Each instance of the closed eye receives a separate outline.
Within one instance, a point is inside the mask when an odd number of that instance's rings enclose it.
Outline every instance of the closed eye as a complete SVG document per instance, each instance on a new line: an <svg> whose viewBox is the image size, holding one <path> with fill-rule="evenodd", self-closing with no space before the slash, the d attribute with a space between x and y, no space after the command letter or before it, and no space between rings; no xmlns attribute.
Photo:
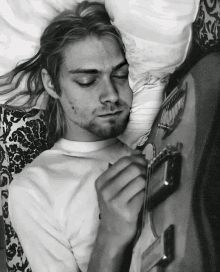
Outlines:
<svg viewBox="0 0 220 272"><path fill-rule="evenodd" d="M113 76L114 78L121 79L127 79L128 78L128 74L124 74L126 75L117 75Z"/></svg>
<svg viewBox="0 0 220 272"><path fill-rule="evenodd" d="M95 80L92 81L87 83L85 83L77 82L78 85L85 88L85 87L89 87L90 86L97 81Z"/></svg>
<svg viewBox="0 0 220 272"><path fill-rule="evenodd" d="M128 73L127 75L121 76L114 76L117 78L127 78L128 77Z"/></svg>

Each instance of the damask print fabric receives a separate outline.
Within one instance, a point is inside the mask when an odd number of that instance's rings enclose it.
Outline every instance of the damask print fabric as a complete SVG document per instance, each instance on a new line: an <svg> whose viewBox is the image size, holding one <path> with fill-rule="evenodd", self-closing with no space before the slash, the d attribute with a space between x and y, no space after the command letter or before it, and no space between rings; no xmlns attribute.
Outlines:
<svg viewBox="0 0 220 272"><path fill-rule="evenodd" d="M203 51L208 52L206 53L213 51L214 48L218 49L219 47L220 49L220 1L218 0L201 0L199 9L196 20L195 21L193 29L194 31L194 37L196 41L199 45Z"/></svg>
<svg viewBox="0 0 220 272"><path fill-rule="evenodd" d="M0 173L1 178L0 181L0 185L2 188L2 193L1 197L2 203L2 210L5 227L5 235L6 253L8 272L32 272L18 238L11 224L10 217L8 211L8 188L13 179L14 174L21 172L25 165L29 163L42 152L52 147L52 142L50 144L44 119L44 113L39 110L33 109L27 112L7 109L3 107L0 107L0 118L1 122L0 139L0 162L2 166Z"/></svg>

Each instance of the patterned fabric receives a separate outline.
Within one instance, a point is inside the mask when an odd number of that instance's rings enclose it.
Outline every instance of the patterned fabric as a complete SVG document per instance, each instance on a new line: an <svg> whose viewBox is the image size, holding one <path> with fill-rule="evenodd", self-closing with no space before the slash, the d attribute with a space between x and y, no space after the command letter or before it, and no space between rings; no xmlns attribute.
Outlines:
<svg viewBox="0 0 220 272"><path fill-rule="evenodd" d="M44 115L43 111L34 109L27 111L23 111L8 109L0 106L0 118L1 122L0 139L0 165L2 165L0 172L0 185L2 188L1 203L2 201L2 210L5 227L5 235L6 253L8 272L31 272L31 270L26 257L23 251L18 238L11 224L10 217L8 213L8 185L12 182L14 174L21 172L25 165L29 163L43 151L52 147L52 143L50 143L44 119Z"/></svg>
<svg viewBox="0 0 220 272"><path fill-rule="evenodd" d="M194 30L194 37L197 43L198 43L202 50L208 53L214 49L215 48L220 48L220 0L201 0L199 9L196 20L195 20L193 28Z"/></svg>

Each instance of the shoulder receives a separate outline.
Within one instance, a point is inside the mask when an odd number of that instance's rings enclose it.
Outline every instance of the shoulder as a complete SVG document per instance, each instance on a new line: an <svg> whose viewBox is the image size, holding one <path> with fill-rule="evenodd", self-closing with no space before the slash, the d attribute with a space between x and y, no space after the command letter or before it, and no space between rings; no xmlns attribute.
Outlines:
<svg viewBox="0 0 220 272"><path fill-rule="evenodd" d="M39 215L38 222L44 218L50 218L47 220L52 220L54 217L54 203L55 195L53 194L54 190L53 185L49 177L48 168L50 164L47 159L51 154L50 150L49 150L42 153L31 163L24 168L21 173L14 175L12 182L9 187L9 198L8 202L11 221L15 224L17 220L21 220L23 218L31 217Z"/></svg>
<svg viewBox="0 0 220 272"><path fill-rule="evenodd" d="M59 160L59 156L58 152L54 152L53 150L48 150L43 152L29 164L27 164L23 170L19 174L15 174L11 183L9 187L9 195L13 192L23 194L41 195L49 192L50 186L51 188L50 169L57 160Z"/></svg>

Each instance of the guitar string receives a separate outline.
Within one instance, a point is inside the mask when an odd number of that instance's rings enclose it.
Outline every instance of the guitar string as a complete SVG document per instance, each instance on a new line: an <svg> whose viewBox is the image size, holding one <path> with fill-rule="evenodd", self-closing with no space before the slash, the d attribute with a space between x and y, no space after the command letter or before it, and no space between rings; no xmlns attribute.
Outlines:
<svg viewBox="0 0 220 272"><path fill-rule="evenodd" d="M152 202L151 201L149 189L149 185L151 177L154 171L153 166L152 160L151 160L148 165L146 181L145 189L144 202L143 200L141 223L141 229L139 234L139 236L142 231L144 227L145 223L145 217L147 210L150 206ZM168 112L171 103L175 100L176 94L178 94L179 88L175 88L174 92L167 96L161 106L162 112L160 119L160 122L157 124L166 124L166 112ZM149 221L152 232L155 238L159 238L159 236L157 232L156 231L155 225L153 219L153 211L148 211L149 217ZM156 132L155 138L157 138L160 129L163 129L159 126ZM156 156L156 152L155 149L153 153L153 158L157 157ZM156 145L153 145L154 150ZM173 120L173 115L172 118Z"/></svg>
<svg viewBox="0 0 220 272"><path fill-rule="evenodd" d="M147 173L145 187L145 192L143 204L142 218L141 231L143 230L145 223L145 218L147 206L147 199L148 195L149 183L150 175L149 177L150 171L150 161L148 164Z"/></svg>
<svg viewBox="0 0 220 272"><path fill-rule="evenodd" d="M159 238L159 234L157 233L153 218L153 211L149 211L149 221L151 230L155 238L157 239ZM160 122L161 124L164 118L165 113L167 106L163 105L163 108L160 120L159 124ZM150 197L148 195L149 207L150 207L152 202ZM156 134L155 139L156 139L159 133L159 130L163 128L158 128ZM153 164L151 171L151 175L153 176L154 169ZM154 158L158 155L158 154L154 154Z"/></svg>
<svg viewBox="0 0 220 272"><path fill-rule="evenodd" d="M143 211L142 220L142 232L145 222L145 218L147 206L149 207L150 207L152 202L151 203L152 198L150 196L150 190L149 186L151 177L153 175L155 168L154 170L155 165L152 159L149 163L147 174L146 183L146 191L144 199ZM161 115L160 122L163 126L164 123L166 126L166 111L169 111L170 107L171 104L172 106L172 101L175 101L176 97L177 97L179 92L179 88L176 88L173 95L170 94L166 99L168 101L164 101L164 102L161 107L162 111ZM157 233L156 231L154 222L153 217L153 210L148 212L151 230L156 240L160 237ZM165 270L163 268L159 266L155 266L157 272L161 272ZM156 139L161 128L162 130L163 128L159 126L156 132L155 139ZM154 150L153 154L153 158L155 159L157 155L155 150ZM172 120L174 120L174 116L172 116L176 114L172 111L171 112L172 117L171 115ZM154 143L153 145L153 149L155 149L155 145ZM146 201L148 201L148 206L146 203Z"/></svg>
<svg viewBox="0 0 220 272"><path fill-rule="evenodd" d="M174 94L172 95L167 97L167 101L168 100L165 104L165 101L161 107L162 108L163 108L161 116L160 121L159 123L163 125L164 123L166 126L166 119L165 121L166 114L169 110L170 106L174 100L176 96L177 92L178 94L178 89L176 89ZM149 221L152 233L157 240L160 236L157 232L155 226L155 224L153 218L153 211L149 211ZM150 197L149 196L149 184L148 185L148 192L147 197L148 205L146 206L150 207L152 202L152 198ZM150 183L150 178L152 174L153 176L154 168L154 164L153 164L150 170L150 176L148 182L149 183ZM159 133L159 130L163 128L158 128L156 133L155 138L156 139ZM156 157L156 154L154 154L154 157ZM174 118L172 115L172 120ZM170 113L172 114L172 112Z"/></svg>
<svg viewBox="0 0 220 272"><path fill-rule="evenodd" d="M156 230L155 225L153 219L153 211L149 211L149 221L151 230L153 234L156 239L160 237L159 236ZM148 203L149 201L148 207L151 207L152 199L152 198L148 196ZM154 171L154 165L153 163L151 170L151 177Z"/></svg>

